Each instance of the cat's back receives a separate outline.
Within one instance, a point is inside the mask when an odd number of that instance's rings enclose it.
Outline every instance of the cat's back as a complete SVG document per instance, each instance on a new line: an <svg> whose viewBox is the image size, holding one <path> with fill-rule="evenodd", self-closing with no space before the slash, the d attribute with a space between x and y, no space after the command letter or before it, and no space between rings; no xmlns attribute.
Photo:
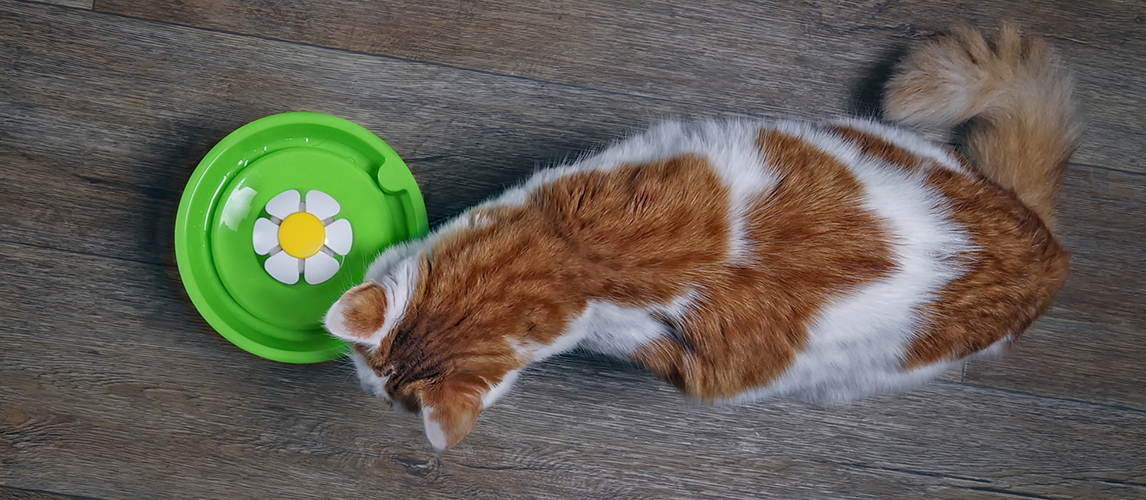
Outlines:
<svg viewBox="0 0 1146 500"><path fill-rule="evenodd" d="M780 179L773 188L750 202L747 238L752 242L753 288L761 295L791 297L800 308L789 308L774 316L792 342L792 355L768 385L729 399L746 399L762 395L792 393L823 400L840 400L914 384L933 376L965 356L1009 342L1045 308L1065 278L1067 255L1041 220L1012 193L987 180L955 152L905 131L861 120L846 120L817 126L784 122L762 128L757 141L764 165Z"/></svg>
<svg viewBox="0 0 1146 500"><path fill-rule="evenodd" d="M1067 256L1045 226L1015 195L986 179L954 151L899 129L860 119L818 124L790 121L665 123L562 170L539 176L549 205L579 207L566 223L582 235L582 245L618 270L606 280L617 286L597 291L596 299L647 307L672 324L675 338L661 338L633 353L644 364L693 395L716 400L744 400L772 394L795 394L822 400L839 400L914 384L931 377L964 356L1005 343L1024 328L1046 307L1065 276ZM602 195L601 187L618 180L626 187L620 196Z"/></svg>
<svg viewBox="0 0 1146 500"><path fill-rule="evenodd" d="M737 401L784 393L822 400L841 400L912 385L932 377L966 355L1006 344L1046 308L1065 275L1068 257L1040 219L1010 191L987 179L955 152L906 131L859 119L819 124L790 121L666 122L571 164L547 170L441 229L451 237L431 236L436 267L466 274L500 261L499 273L481 275L486 288L466 290L471 302L502 299L516 276L556 276L548 303L565 303L555 322L569 325L562 334L540 344L577 345L614 355L632 357L688 393L703 399ZM523 248L537 249L535 259L521 258Z"/></svg>

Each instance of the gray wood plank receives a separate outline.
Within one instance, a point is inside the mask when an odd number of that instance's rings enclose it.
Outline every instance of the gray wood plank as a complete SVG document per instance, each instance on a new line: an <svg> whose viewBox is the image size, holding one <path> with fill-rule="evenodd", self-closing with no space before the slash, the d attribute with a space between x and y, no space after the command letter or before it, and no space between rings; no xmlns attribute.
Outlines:
<svg viewBox="0 0 1146 500"><path fill-rule="evenodd" d="M473 434L446 454L435 454L424 441L418 417L385 412L383 404L362 394L345 363L296 366L265 362L238 351L207 330L183 302L165 267L0 242L0 325L0 485L100 498L353 498L569 498L1007 498L1129 498L1146 493L1146 412L941 382L910 393L878 397L851 405L824 407L778 400L741 407L712 407L684 400L676 391L634 367L577 356L561 357L531 370L504 402L484 413Z"/></svg>
<svg viewBox="0 0 1146 500"><path fill-rule="evenodd" d="M610 0L517 2L511 1L455 2L450 0L367 2L340 0L320 2L283 2L239 0L192 0L174 3L158 0L100 0L98 10L175 23L456 66L720 108L770 114L827 116L866 106L857 90L874 77L912 40L962 21L987 27L1009 19L1052 37L1079 76L1079 92L1090 118L1090 129L1076 157L1081 162L1146 172L1146 142L1139 139L1146 131L1146 103L1139 90L1146 84L1146 69L1136 62L1146 50L1146 3L1113 0L903 1L868 0L860 2L770 0L766 1L620 2Z"/></svg>
<svg viewBox="0 0 1146 500"><path fill-rule="evenodd" d="M6 14L0 38L12 47L0 53L0 63L10 70L0 75L6 98L0 101L3 190L29 208L22 213L4 212L6 231L38 236L37 244L52 244L59 229L76 236L85 251L98 251L96 245L111 245L102 253L154 261L155 249L171 239L159 232L193 167L214 143L243 123L268 114L299 109L328 112L356 121L381 135L406 158L422 186L432 220L441 220L531 172L539 161L562 157L617 136L655 114L687 114L702 109L594 92L422 64L414 64L321 49L124 20L109 16L69 15L16 5L17 11ZM150 224L125 238L99 237L100 220L112 214L140 214ZM560 115L563 107L579 110L574 121ZM70 189L84 190L81 196L65 193ZM39 173L22 175L29 168Z"/></svg>
<svg viewBox="0 0 1146 500"><path fill-rule="evenodd" d="M201 156L228 131L261 115L298 108L325 111L351 118L384 136L409 162L424 191L432 219L439 220L487 196L529 173L539 161L560 157L609 140L661 113L719 117L726 114L693 106L454 69L79 12L9 4L0 38L7 48L0 55L9 70L0 74L0 85L6 92L0 102L0 199L19 210L0 210L0 240L170 266L173 214L182 185ZM1143 176L1076 164L1067 177L1061 217L1069 246L1075 250L1074 271L1052 314L1063 326L1037 326L1021 345L1031 344L1031 355L969 367L967 381L1029 392L1145 408L1146 370L1140 369L1146 344L1143 301L1146 273L1140 254L1144 245ZM979 367L998 367L1005 376L989 376ZM1071 348L1090 355L1071 361Z"/></svg>
<svg viewBox="0 0 1146 500"><path fill-rule="evenodd" d="M33 2L57 5L61 6L91 10L93 7L94 0L28 0Z"/></svg>
<svg viewBox="0 0 1146 500"><path fill-rule="evenodd" d="M15 488L0 485L0 499L9 500L99 500L92 497L86 497L70 495L65 495L44 491Z"/></svg>

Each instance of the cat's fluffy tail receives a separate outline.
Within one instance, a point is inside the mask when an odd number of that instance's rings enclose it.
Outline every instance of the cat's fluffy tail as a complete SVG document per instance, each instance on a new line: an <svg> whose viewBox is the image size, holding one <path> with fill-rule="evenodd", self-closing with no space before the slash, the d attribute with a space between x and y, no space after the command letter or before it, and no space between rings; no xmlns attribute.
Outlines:
<svg viewBox="0 0 1146 500"><path fill-rule="evenodd" d="M901 123L952 127L968 121L964 154L989 178L1012 191L1051 227L1055 198L1066 163L1077 145L1081 129L1071 96L1073 81L1052 50L1041 38L1021 33L1014 25L1004 25L994 43L988 43L980 33L970 28L957 29L954 34L938 37L918 47L904 60L888 86L884 104L885 117Z"/></svg>

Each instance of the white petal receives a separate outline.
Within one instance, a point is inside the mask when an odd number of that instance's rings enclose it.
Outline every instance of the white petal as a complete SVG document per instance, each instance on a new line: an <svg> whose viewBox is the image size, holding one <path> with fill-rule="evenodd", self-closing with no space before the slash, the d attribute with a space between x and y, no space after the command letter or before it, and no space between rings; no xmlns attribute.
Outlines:
<svg viewBox="0 0 1146 500"><path fill-rule="evenodd" d="M268 219L264 218L260 218L256 220L253 231L253 244L256 254L260 255L264 255L270 252L274 247L278 245L278 232L279 226Z"/></svg>
<svg viewBox="0 0 1146 500"><path fill-rule="evenodd" d="M339 261L323 252L319 252L313 256L305 259L304 271L306 282L313 285L323 283L335 275L339 269L340 265Z"/></svg>
<svg viewBox="0 0 1146 500"><path fill-rule="evenodd" d="M266 260L264 266L266 270L272 277L281 282L287 284L294 284L298 282L299 276L299 259L295 258L284 251L280 251Z"/></svg>
<svg viewBox="0 0 1146 500"><path fill-rule="evenodd" d="M280 219L284 219L291 214L299 211L300 199L300 195L298 191L294 190L288 190L277 195L267 202L266 207L267 212Z"/></svg>
<svg viewBox="0 0 1146 500"><path fill-rule="evenodd" d="M351 225L347 219L339 219L325 226L325 239L324 244L336 253L340 255L344 255L348 254L351 248L353 240L353 235Z"/></svg>
<svg viewBox="0 0 1146 500"><path fill-rule="evenodd" d="M316 190L307 191L305 198L306 206L306 211L314 215L322 220L332 217L340 211L340 206L337 201L326 193Z"/></svg>

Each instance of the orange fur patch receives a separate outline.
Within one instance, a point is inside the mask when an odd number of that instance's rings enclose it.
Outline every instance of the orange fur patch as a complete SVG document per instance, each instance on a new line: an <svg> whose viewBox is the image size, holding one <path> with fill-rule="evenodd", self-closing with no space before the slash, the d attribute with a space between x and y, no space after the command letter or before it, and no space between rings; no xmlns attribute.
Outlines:
<svg viewBox="0 0 1146 500"><path fill-rule="evenodd" d="M1049 305L1066 277L1069 256L1034 212L1017 198L1015 194L978 175L966 175L935 167L928 175L927 182L951 201L951 220L969 234L977 250L964 253L962 259L967 268L965 274L945 286L925 308L926 324L907 349L903 367L912 368L947 359L958 359L985 348L1011 333L1019 334ZM833 131L859 147L864 154L912 170L922 167L931 161L922 159L876 135L846 127L832 127ZM973 172L975 167L965 163Z"/></svg>
<svg viewBox="0 0 1146 500"><path fill-rule="evenodd" d="M841 137L853 145L858 147L865 156L872 157L903 168L910 171L915 171L921 168L928 168L934 166L934 160L924 158L898 146L878 135L858 129L842 125L828 126L827 130ZM952 153L953 157L961 159L958 155Z"/></svg>
<svg viewBox="0 0 1146 500"><path fill-rule="evenodd" d="M697 284L705 305L690 313L677 327L685 344L665 339L644 348L636 357L643 365L691 395L708 400L733 396L746 390L767 384L787 367L806 340L809 322L832 298L889 274L894 268L884 226L863 207L862 187L846 167L833 157L798 138L766 129L757 140L765 161L782 176L776 188L755 202L748 214L747 239L754 244L748 263L742 266L725 263L725 267Z"/></svg>
<svg viewBox="0 0 1146 500"><path fill-rule="evenodd" d="M431 385L420 391L422 405L433 409L429 419L439 426L445 441L445 448L451 447L467 435L474 425L482 409L482 394L486 387L486 381L476 374L468 374L444 379L439 383Z"/></svg>
<svg viewBox="0 0 1146 500"><path fill-rule="evenodd" d="M1060 130L1046 130L1064 125L1040 123L1036 120L1024 120L1014 119L1000 125L997 118L996 122L984 122L980 127L972 128L967 138L968 153L987 176L997 183L1013 191L1052 229L1055 224L1053 214L1062 177L1075 146L1072 140L1064 138Z"/></svg>
<svg viewBox="0 0 1146 500"><path fill-rule="evenodd" d="M595 171L576 173L539 189L531 199L530 206L546 218L575 258L568 263L578 263L587 279L585 292L589 297L632 305L664 304L686 292L687 286L716 272L729 249L728 192L706 159L693 155L686 155L651 164L625 166L607 172Z"/></svg>
<svg viewBox="0 0 1146 500"><path fill-rule="evenodd" d="M351 335L362 338L368 338L383 326L387 304L385 290L379 284L368 282L359 285L346 292L341 300L345 305L343 317L344 326Z"/></svg>

